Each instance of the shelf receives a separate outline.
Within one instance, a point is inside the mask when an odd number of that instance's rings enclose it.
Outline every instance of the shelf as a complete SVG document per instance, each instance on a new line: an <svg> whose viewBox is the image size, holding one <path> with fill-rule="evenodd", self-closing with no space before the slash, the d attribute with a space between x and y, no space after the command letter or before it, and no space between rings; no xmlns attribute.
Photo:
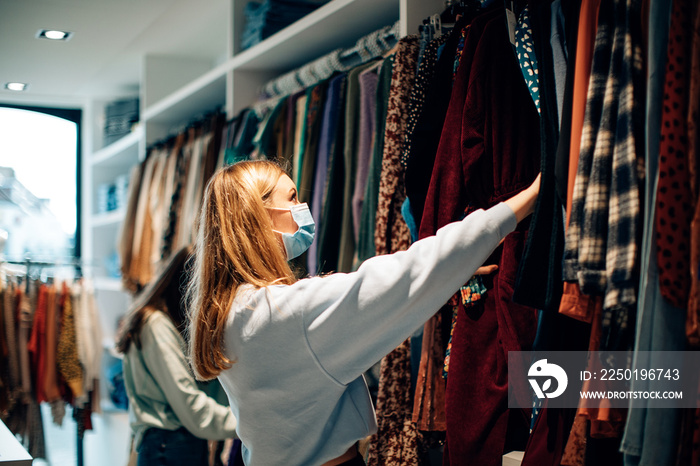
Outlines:
<svg viewBox="0 0 700 466"><path fill-rule="evenodd" d="M504 466L520 466L524 457L524 451L513 451L503 455L502 464Z"/></svg>
<svg viewBox="0 0 700 466"><path fill-rule="evenodd" d="M0 463L4 463L15 466L31 466L33 460L22 444L17 439L13 433L8 429L4 422L0 421L0 438L2 447L0 450Z"/></svg>
<svg viewBox="0 0 700 466"><path fill-rule="evenodd" d="M230 65L232 69L251 70L272 70L289 71L340 48L352 47L358 39L383 27L393 25L399 18L399 0L333 0L256 45L240 53L233 58Z"/></svg>
<svg viewBox="0 0 700 466"><path fill-rule="evenodd" d="M93 280L95 290L102 291L124 291L122 282L120 278L106 277L95 277Z"/></svg>
<svg viewBox="0 0 700 466"><path fill-rule="evenodd" d="M399 0L332 0L308 15L256 45L238 54L144 110L141 121L174 125L183 124L202 111L213 110L226 102L226 74L230 71L265 71L280 74L305 64L337 49L353 46L359 38L383 27L393 25L399 18ZM251 94L251 102L256 98ZM317 39L324 36L324 40Z"/></svg>
<svg viewBox="0 0 700 466"><path fill-rule="evenodd" d="M130 164L138 160L138 147L143 135L143 128L140 126L129 134L109 145L95 152L89 162L94 166L108 166L114 164L123 165L124 163L121 156L128 153L130 155L129 160Z"/></svg>
<svg viewBox="0 0 700 466"><path fill-rule="evenodd" d="M93 227L99 227L116 226L124 219L125 213L125 209L117 209L119 210L111 211L106 213L96 214L92 216L92 223L91 221Z"/></svg>
<svg viewBox="0 0 700 466"><path fill-rule="evenodd" d="M153 122L175 125L185 123L204 111L210 111L223 106L225 101L226 89L225 75L227 70L222 64L152 105L143 112L143 120Z"/></svg>

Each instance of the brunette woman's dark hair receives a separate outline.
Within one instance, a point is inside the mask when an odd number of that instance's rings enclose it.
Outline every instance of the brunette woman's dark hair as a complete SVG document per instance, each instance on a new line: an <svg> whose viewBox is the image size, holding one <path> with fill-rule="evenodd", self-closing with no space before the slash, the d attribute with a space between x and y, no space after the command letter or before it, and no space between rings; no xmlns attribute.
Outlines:
<svg viewBox="0 0 700 466"><path fill-rule="evenodd" d="M155 312L160 311L165 313L184 337L187 325L185 304L183 299L186 282L186 264L191 254L191 247L185 247L175 253L165 265L157 278L136 295L118 331L116 342L116 350L120 353L125 354L133 343L140 349L140 331L148 316Z"/></svg>

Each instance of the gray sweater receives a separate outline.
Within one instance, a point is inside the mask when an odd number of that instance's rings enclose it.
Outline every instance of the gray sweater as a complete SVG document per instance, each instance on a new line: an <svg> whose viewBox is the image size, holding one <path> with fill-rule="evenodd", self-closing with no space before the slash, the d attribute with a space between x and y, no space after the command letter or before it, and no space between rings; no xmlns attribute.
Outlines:
<svg viewBox="0 0 700 466"><path fill-rule="evenodd" d="M149 316L142 327L140 335L142 347L140 351L133 342L124 358L124 381L129 400L129 416L134 438L134 445L138 447L146 430L150 427L172 430L184 427L195 436L206 439L219 440L235 437L236 420L228 406L223 395L219 396L221 390L217 383L198 383L189 368L184 351L184 341L170 319L163 312L157 311Z"/></svg>
<svg viewBox="0 0 700 466"><path fill-rule="evenodd" d="M376 418L367 387L362 374L410 335L429 318L474 274L506 235L516 228L516 217L507 205L502 203L486 211L478 210L464 219L441 228L436 235L416 242L406 251L375 257L364 262L356 272L303 279L291 285L279 285L258 289L248 286L242 287L235 298L225 333L226 355L237 362L219 376L239 425L238 434L243 443L243 456L247 466L319 465L342 454L358 440L376 431Z"/></svg>

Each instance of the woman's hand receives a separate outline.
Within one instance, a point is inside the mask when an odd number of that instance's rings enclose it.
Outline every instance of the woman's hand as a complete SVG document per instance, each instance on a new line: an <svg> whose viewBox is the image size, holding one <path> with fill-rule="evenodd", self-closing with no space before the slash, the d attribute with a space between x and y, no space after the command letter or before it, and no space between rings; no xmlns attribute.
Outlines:
<svg viewBox="0 0 700 466"><path fill-rule="evenodd" d="M494 272L498 269L498 265L494 264L491 265L485 266L483 266L478 268L474 274L475 275L486 275L490 274Z"/></svg>
<svg viewBox="0 0 700 466"><path fill-rule="evenodd" d="M535 204L540 190L541 172L536 178L531 185L505 202L513 211L515 214L517 222L520 222L534 211Z"/></svg>
<svg viewBox="0 0 700 466"><path fill-rule="evenodd" d="M525 218L533 212L536 201L539 194L541 178L541 172L530 186L511 198L504 202L512 209L516 216L518 222ZM499 267L495 264L479 267L473 275L487 275L495 272Z"/></svg>

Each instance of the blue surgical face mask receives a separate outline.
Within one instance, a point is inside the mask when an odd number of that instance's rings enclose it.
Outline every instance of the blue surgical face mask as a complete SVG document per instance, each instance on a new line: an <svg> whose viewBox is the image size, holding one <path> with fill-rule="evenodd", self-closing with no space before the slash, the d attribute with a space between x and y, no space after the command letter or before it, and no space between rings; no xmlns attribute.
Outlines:
<svg viewBox="0 0 700 466"><path fill-rule="evenodd" d="M314 240L315 228L315 224L307 204L301 203L288 208L281 208L267 207L273 210L287 210L291 211L292 216L298 227L297 231L292 234L276 231L281 234L288 261L299 256L305 252L310 246Z"/></svg>

